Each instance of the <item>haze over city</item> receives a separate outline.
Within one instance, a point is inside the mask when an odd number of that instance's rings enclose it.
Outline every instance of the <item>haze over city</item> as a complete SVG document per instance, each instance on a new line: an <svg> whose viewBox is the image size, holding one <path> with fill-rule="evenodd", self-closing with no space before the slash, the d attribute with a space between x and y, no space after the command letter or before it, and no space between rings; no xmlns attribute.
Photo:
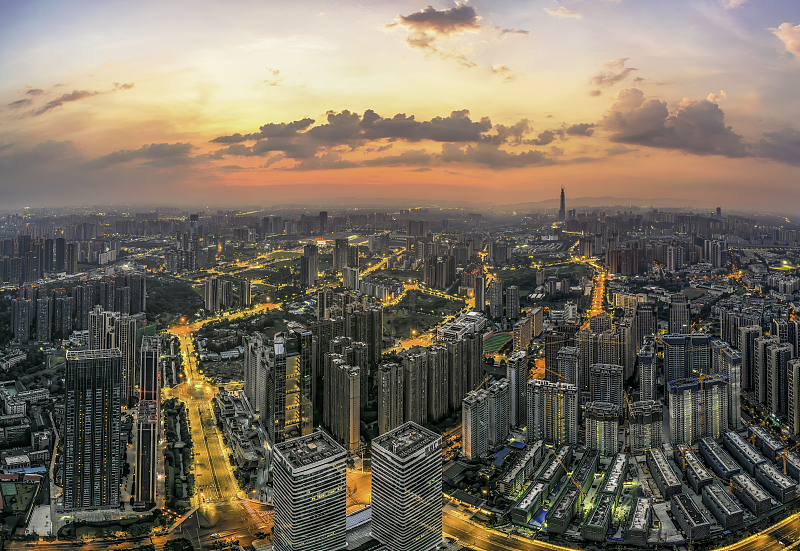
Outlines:
<svg viewBox="0 0 800 551"><path fill-rule="evenodd" d="M341 198L405 199L423 204L450 201L503 205L553 198L552 190L565 183L573 197L614 197L646 201L665 197L710 206L785 211L797 194L800 157L800 5L793 1L702 0L659 2L598 0L519 2L323 2L137 2L2 2L0 26L0 191L7 207L124 203L203 204L277 204ZM770 189L754 198L753 189Z"/></svg>

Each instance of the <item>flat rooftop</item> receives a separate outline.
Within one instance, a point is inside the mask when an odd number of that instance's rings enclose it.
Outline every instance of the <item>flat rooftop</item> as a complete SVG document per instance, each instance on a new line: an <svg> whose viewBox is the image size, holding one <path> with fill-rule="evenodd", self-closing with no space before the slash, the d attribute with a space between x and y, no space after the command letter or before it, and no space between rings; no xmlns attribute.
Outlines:
<svg viewBox="0 0 800 551"><path fill-rule="evenodd" d="M372 446L378 446L398 457L404 459L410 456L428 445L438 443L441 447L441 436L413 422L407 422L399 427L380 436L372 440Z"/></svg>
<svg viewBox="0 0 800 551"><path fill-rule="evenodd" d="M762 470L773 482L783 490L787 490L798 485L790 476L786 475L774 465L770 463L764 463L757 466L757 468Z"/></svg>
<svg viewBox="0 0 800 551"><path fill-rule="evenodd" d="M682 493L673 496L673 499L683 511L686 517L691 521L694 526L696 526L709 523L708 521L700 511L693 499L688 494Z"/></svg>
<svg viewBox="0 0 800 551"><path fill-rule="evenodd" d="M735 471L740 469L740 467L714 439L710 437L705 437L701 439L700 444L704 446L711 457L724 471L729 472Z"/></svg>
<svg viewBox="0 0 800 551"><path fill-rule="evenodd" d="M586 522L587 526L591 526L604 527L609 516L610 516L614 498L608 494L604 494L599 499L597 505L588 518Z"/></svg>
<svg viewBox="0 0 800 551"><path fill-rule="evenodd" d="M748 442L737 433L732 431L728 431L722 436L727 440L741 452L745 457L749 461L754 465L758 465L762 463L766 462L766 458L763 456Z"/></svg>
<svg viewBox="0 0 800 551"><path fill-rule="evenodd" d="M732 483L746 492L755 501L766 501L770 500L770 496L748 475L744 472L736 475L731 478Z"/></svg>
<svg viewBox="0 0 800 551"><path fill-rule="evenodd" d="M680 485L680 481L669 464L663 452L659 449L651 449L650 453L665 485L668 486Z"/></svg>
<svg viewBox="0 0 800 551"><path fill-rule="evenodd" d="M627 460L627 455L623 453L618 453L614 458L612 463L603 488L603 493L607 493L616 494L619 490L625 478L625 472L628 461Z"/></svg>
<svg viewBox="0 0 800 551"><path fill-rule="evenodd" d="M733 501L730 497L727 490L722 487L719 483L714 483L704 486L703 491L708 493L710 498L715 502L717 506L725 515L730 516L742 512L742 508Z"/></svg>
<svg viewBox="0 0 800 551"><path fill-rule="evenodd" d="M647 528L649 523L647 513L650 509L651 505L650 499L646 497L639 497L636 502L631 515L631 520L629 525L629 529L639 530L643 530Z"/></svg>
<svg viewBox="0 0 800 551"><path fill-rule="evenodd" d="M273 448L294 468L300 468L327 461L339 455L346 456L346 450L324 432L320 431L277 444Z"/></svg>
<svg viewBox="0 0 800 551"><path fill-rule="evenodd" d="M765 446L770 448L775 451L784 449L784 445L779 439L769 432L760 426L751 427L753 433L755 433L756 437L762 440Z"/></svg>
<svg viewBox="0 0 800 551"><path fill-rule="evenodd" d="M547 486L545 482L538 482L533 484L532 484L523 497L516 506L517 509L524 510L530 509L534 501L538 501Z"/></svg>
<svg viewBox="0 0 800 551"><path fill-rule="evenodd" d="M574 486L565 490L556 506L550 509L551 518L562 519L567 517L569 512L574 505L575 501L577 499L578 491Z"/></svg>

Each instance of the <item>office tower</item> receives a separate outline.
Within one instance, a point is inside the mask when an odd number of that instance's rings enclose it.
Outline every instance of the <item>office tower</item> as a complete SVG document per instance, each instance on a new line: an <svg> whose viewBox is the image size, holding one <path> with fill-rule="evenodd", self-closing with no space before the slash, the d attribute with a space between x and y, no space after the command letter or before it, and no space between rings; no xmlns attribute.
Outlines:
<svg viewBox="0 0 800 551"><path fill-rule="evenodd" d="M32 309L33 305L31 299L19 298L12 300L12 316L14 339L20 343L27 343L30 338L30 329L33 315Z"/></svg>
<svg viewBox="0 0 800 551"><path fill-rule="evenodd" d="M65 408L63 429L64 449L63 504L66 511L118 507L120 502L121 448L120 444L122 383L121 354L118 349L101 350L67 350L64 390Z"/></svg>
<svg viewBox="0 0 800 551"><path fill-rule="evenodd" d="M133 391L136 362L136 320L127 315L116 312L103 312L100 307L96 305L89 315L89 333L88 348L92 350L99 350L113 348L118 348L121 353L122 395L122 404L127 407Z"/></svg>
<svg viewBox="0 0 800 551"><path fill-rule="evenodd" d="M742 356L740 352L727 344L720 349L720 364L719 368L720 372L727 376L729 384L727 388L728 393L729 419L730 428L734 430L741 428L741 404L742 380Z"/></svg>
<svg viewBox="0 0 800 551"><path fill-rule="evenodd" d="M349 267L345 266L342 270L342 279L344 287L348 289L358 291L360 282L359 277L359 268Z"/></svg>
<svg viewBox="0 0 800 551"><path fill-rule="evenodd" d="M347 238L337 238L334 243L333 260L333 270L336 272L341 272L343 268L347 266L348 254L348 249L349 247Z"/></svg>
<svg viewBox="0 0 800 551"><path fill-rule="evenodd" d="M619 428L620 410L616 405L603 402L590 402L586 404L584 416L586 421L586 450L595 451L604 456L613 455L617 453L619 445Z"/></svg>
<svg viewBox="0 0 800 551"><path fill-rule="evenodd" d="M55 240L55 272L64 272L66 265L66 238L60 237Z"/></svg>
<svg viewBox="0 0 800 551"><path fill-rule="evenodd" d="M273 460L273 482L275 510L273 546L276 551L331 551L344 549L346 545L347 488L346 483L346 451L322 430L298 438L275 444Z"/></svg>
<svg viewBox="0 0 800 551"><path fill-rule="evenodd" d="M428 356L424 349L416 348L403 352L402 358L404 374L404 403L403 420L412 421L422 425L426 424L429 418L427 392L428 388Z"/></svg>
<svg viewBox="0 0 800 551"><path fill-rule="evenodd" d="M496 277L490 282L488 291L489 295L489 314L491 318L499 318L503 316L503 284L501 279Z"/></svg>
<svg viewBox="0 0 800 551"><path fill-rule="evenodd" d="M312 335L309 331L300 332L292 330L275 334L272 348L268 350L267 413L265 425L270 443L274 445L296 437L309 435L312 431L313 422L312 374L313 370Z"/></svg>
<svg viewBox="0 0 800 551"><path fill-rule="evenodd" d="M267 359L267 347L263 336L259 333L243 336L243 365L244 393L254 414L260 419L265 420L267 409L267 378L268 374Z"/></svg>
<svg viewBox="0 0 800 551"><path fill-rule="evenodd" d="M516 352L522 350L526 350L530 344L532 337L532 318L528 317L524 317L516 322L513 327L513 351Z"/></svg>
<svg viewBox="0 0 800 551"><path fill-rule="evenodd" d="M381 363L377 372L378 424L379 435L398 428L403 422L404 406L404 371L402 365L392 362Z"/></svg>
<svg viewBox="0 0 800 551"><path fill-rule="evenodd" d="M625 407L623 392L623 370L621 366L608 364L595 364L590 367L591 372L590 389L591 401L596 402L606 402L614 404L621 410Z"/></svg>
<svg viewBox="0 0 800 551"><path fill-rule="evenodd" d="M557 381L572 384L577 386L579 383L579 348L572 346L563 346L558 352L557 359L558 373L560 376Z"/></svg>
<svg viewBox="0 0 800 551"><path fill-rule="evenodd" d="M78 271L78 254L79 250L78 243L73 242L67 244L66 253L65 270L67 274L76 274Z"/></svg>
<svg viewBox="0 0 800 551"><path fill-rule="evenodd" d="M658 365L656 357L655 338L652 334L644 337L641 348L638 355L639 377L640 383L640 401L657 400Z"/></svg>
<svg viewBox="0 0 800 551"><path fill-rule="evenodd" d="M358 454L360 446L360 415L362 398L361 393L361 376L360 367L337 362L331 362L331 367L326 372L326 379L330 377L330 391L331 395L330 408L330 418L326 420L326 425L330 427L332 435L345 447L350 454Z"/></svg>
<svg viewBox="0 0 800 551"><path fill-rule="evenodd" d="M510 415L509 419L511 427L523 427L527 421L527 384L528 378L527 355L525 351L521 351L512 354L507 360L506 371L506 378L509 382L510 402Z"/></svg>
<svg viewBox="0 0 800 551"><path fill-rule="evenodd" d="M442 503L442 442L440 436L414 423L406 423L400 427L372 440L372 536L391 551L427 551L435 549L443 540Z"/></svg>
<svg viewBox="0 0 800 551"><path fill-rule="evenodd" d="M652 449L657 449L661 447L663 436L663 404L659 401L649 400L635 402L631 404L630 410L631 451L635 453Z"/></svg>
<svg viewBox="0 0 800 551"><path fill-rule="evenodd" d="M787 362L792 359L794 351L793 346L787 343L782 344L774 343L767 347L766 386L766 406L773 413L784 416L787 412Z"/></svg>
<svg viewBox="0 0 800 551"><path fill-rule="evenodd" d="M506 290L506 317L512 320L516 320L520 318L520 311L519 290L519 286L509 286Z"/></svg>
<svg viewBox="0 0 800 551"><path fill-rule="evenodd" d="M787 408L788 428L791 435L795 435L800 433L800 359L796 358L791 360L787 363Z"/></svg>
<svg viewBox="0 0 800 551"><path fill-rule="evenodd" d="M685 295L677 294L672 296L669 306L669 334L691 334L691 321L689 305Z"/></svg>
<svg viewBox="0 0 800 551"><path fill-rule="evenodd" d="M533 379L528 382L527 389L527 438L529 442L541 439L556 445L567 444L576 444L578 439L578 418L579 396L578 389L574 384L564 383L555 383L539 379Z"/></svg>
<svg viewBox="0 0 800 551"><path fill-rule="evenodd" d="M565 195L564 188L562 185L561 189L560 200L560 205L558 217L559 221L565 221L566 217L565 202Z"/></svg>
<svg viewBox="0 0 800 551"><path fill-rule="evenodd" d="M462 400L462 454L469 459L477 459L489 450L489 422L490 416L488 391L481 389L476 391L472 391Z"/></svg>
<svg viewBox="0 0 800 551"><path fill-rule="evenodd" d="M755 386L755 340L762 336L761 327L758 325L750 325L748 326L740 326L738 329L738 347L741 353L742 364L741 368L742 372L742 385L745 390L754 390Z"/></svg>
<svg viewBox="0 0 800 551"><path fill-rule="evenodd" d="M40 342L50 342L52 335L52 325L53 303L52 299L48 297L37 298L36 305L36 340Z"/></svg>
<svg viewBox="0 0 800 551"><path fill-rule="evenodd" d="M778 337L768 336L754 338L754 392L759 403L767 404L767 387L768 347L774 344L780 344Z"/></svg>
<svg viewBox="0 0 800 551"><path fill-rule="evenodd" d="M496 446L505 442L509 434L510 396L510 387L507 379L504 378L494 382L487 388L488 397L489 433L488 437L490 446Z"/></svg>
<svg viewBox="0 0 800 551"><path fill-rule="evenodd" d="M148 509L156 503L158 447L160 424L159 418L161 371L161 339L156 336L144 336L142 343L136 376L136 385L139 399L138 406L135 473L133 494L135 508Z"/></svg>
<svg viewBox="0 0 800 551"><path fill-rule="evenodd" d="M300 265L301 279L301 285L307 288L309 287L313 287L319 276L318 272L319 258L318 248L316 244L306 244L304 247Z"/></svg>
<svg viewBox="0 0 800 551"><path fill-rule="evenodd" d="M482 275L480 275L475 278L475 290L474 288L475 301L473 310L479 312L484 312L486 304L486 292L485 277Z"/></svg>
<svg viewBox="0 0 800 551"><path fill-rule="evenodd" d="M637 344L642 342L645 335L656 335L658 332L657 306L654 302L641 302L636 304L634 319L634 340Z"/></svg>
<svg viewBox="0 0 800 551"><path fill-rule="evenodd" d="M684 250L683 246L671 245L666 248L666 270L669 272L677 272L683 269L684 265Z"/></svg>

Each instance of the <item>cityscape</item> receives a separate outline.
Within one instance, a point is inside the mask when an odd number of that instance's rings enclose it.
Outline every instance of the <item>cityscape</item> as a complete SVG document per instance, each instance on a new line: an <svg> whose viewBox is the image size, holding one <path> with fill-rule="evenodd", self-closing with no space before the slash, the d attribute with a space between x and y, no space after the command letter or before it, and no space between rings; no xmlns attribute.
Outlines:
<svg viewBox="0 0 800 551"><path fill-rule="evenodd" d="M627 0L464 0L353 2L117 2L33 0L0 7L0 550L259 551L538 551L662 549L666 551L788 551L800 545L800 220L797 213L800 158L800 4L787 0L680 0L644 3Z"/></svg>

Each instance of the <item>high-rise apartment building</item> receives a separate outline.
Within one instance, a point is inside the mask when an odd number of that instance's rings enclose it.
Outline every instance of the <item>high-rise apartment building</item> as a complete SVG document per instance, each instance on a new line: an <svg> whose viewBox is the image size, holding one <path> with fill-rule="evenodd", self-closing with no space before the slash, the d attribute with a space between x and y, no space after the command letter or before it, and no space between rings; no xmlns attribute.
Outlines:
<svg viewBox="0 0 800 551"><path fill-rule="evenodd" d="M142 510L150 508L156 504L157 490L158 460L160 423L159 415L161 378L161 339L157 336L144 336L142 343L136 376L135 389L139 398L136 425L137 436L136 441L136 456L134 486L133 490L134 507Z"/></svg>
<svg viewBox="0 0 800 551"><path fill-rule="evenodd" d="M52 328L53 302L50 297L39 297L36 302L36 340L40 342L50 342L52 337Z"/></svg>
<svg viewBox="0 0 800 551"><path fill-rule="evenodd" d="M268 374L267 357L267 348L264 336L259 333L243 336L243 363L244 393L254 414L261 419L265 419L267 410L267 378Z"/></svg>
<svg viewBox="0 0 800 551"><path fill-rule="evenodd" d="M510 387L507 379L504 378L494 382L487 388L488 396L489 432L488 438L490 446L496 446L504 443L508 436L510 424L509 422L510 408Z"/></svg>
<svg viewBox="0 0 800 551"><path fill-rule="evenodd" d="M383 362L379 367L377 372L378 424L378 434L383 434L402 425L404 416L404 370L401 364L393 362Z"/></svg>
<svg viewBox="0 0 800 551"><path fill-rule="evenodd" d="M506 317L512 320L516 320L520 318L520 305L519 286L509 286L506 290Z"/></svg>
<svg viewBox="0 0 800 551"><path fill-rule="evenodd" d="M727 376L729 384L727 387L728 395L729 414L728 417L730 428L734 430L741 428L741 407L742 379L742 356L740 352L726 343L719 351L720 356L719 371Z"/></svg>
<svg viewBox="0 0 800 551"><path fill-rule="evenodd" d="M543 440L557 445L566 444L576 444L578 437L578 418L579 394L576 385L567 383L555 383L539 379L533 379L528 382L527 389L527 435L528 441Z"/></svg>
<svg viewBox="0 0 800 551"><path fill-rule="evenodd" d="M527 349L532 339L533 319L530 317L523 317L514 323L513 330L513 351L515 352Z"/></svg>
<svg viewBox="0 0 800 551"><path fill-rule="evenodd" d="M360 417L362 397L361 392L361 367L349 365L343 362L330 362L330 367L325 374L326 380L330 380L330 390L331 396L329 417L323 421L329 427L334 437L352 454L358 453L360 446Z"/></svg>
<svg viewBox="0 0 800 551"><path fill-rule="evenodd" d="M233 283L229 280L222 279L215 277L209 277L205 282L204 286L205 298L204 306L206 310L213 313L222 310L229 309L233 304ZM133 302L133 298L131 295L131 302Z"/></svg>
<svg viewBox="0 0 800 551"><path fill-rule="evenodd" d="M475 459L480 457L489 450L489 422L490 416L488 391L481 389L476 391L472 391L462 400L462 454L469 459Z"/></svg>
<svg viewBox="0 0 800 551"><path fill-rule="evenodd" d="M689 305L685 295L681 294L677 294L672 296L669 306L669 334L689 334L692 332L691 327L691 318Z"/></svg>
<svg viewBox="0 0 800 551"><path fill-rule="evenodd" d="M738 348L741 354L742 364L742 385L745 390L754 390L755 386L755 362L756 358L755 351L755 340L762 336L761 325L750 325L748 326L742 326L738 328Z"/></svg>
<svg viewBox="0 0 800 551"><path fill-rule="evenodd" d="M578 347L570 346L563 346L558 352L557 358L558 374L561 376L557 379L564 383L574 384L577 387L579 383L579 351Z"/></svg>
<svg viewBox="0 0 800 551"><path fill-rule="evenodd" d="M621 409L625 406L623 392L623 369L620 365L602 364L595 364L591 366L590 394L592 402L606 402L614 404Z"/></svg>
<svg viewBox="0 0 800 551"><path fill-rule="evenodd" d="M490 283L488 291L489 297L488 296L489 304L489 314L491 318L499 318L503 316L503 281L495 276Z"/></svg>
<svg viewBox="0 0 800 551"><path fill-rule="evenodd" d="M790 434L795 435L800 433L800 359L796 358L787 362L787 422Z"/></svg>
<svg viewBox="0 0 800 551"><path fill-rule="evenodd" d="M278 443L274 447L273 466L273 481L275 509L273 546L276 551L334 551L346 548L347 487L346 482L346 451L324 432L318 431L301 437Z"/></svg>
<svg viewBox="0 0 800 551"><path fill-rule="evenodd" d="M663 437L663 406L660 401L652 400L644 400L632 403L630 409L630 416L631 446L634 453L661 448Z"/></svg>
<svg viewBox="0 0 800 551"><path fill-rule="evenodd" d="M509 382L510 404L510 415L509 419L512 427L523 427L527 421L527 383L528 379L527 354L524 350L513 354L508 358L506 366L506 378Z"/></svg>
<svg viewBox="0 0 800 551"><path fill-rule="evenodd" d="M129 315L102 311L98 305L89 313L89 338L88 347L92 350L99 350L113 348L117 348L121 351L122 387L122 404L127 406L134 391L137 355L136 340L137 321Z"/></svg>
<svg viewBox="0 0 800 551"><path fill-rule="evenodd" d="M300 264L301 285L307 288L313 287L319 276L319 251L316 244L311 243L304 246L303 253Z"/></svg>
<svg viewBox="0 0 800 551"><path fill-rule="evenodd" d="M666 270L669 272L674 273L683 269L684 265L684 248L679 245L671 245L666 248Z"/></svg>
<svg viewBox="0 0 800 551"><path fill-rule="evenodd" d="M773 343L767 347L766 386L766 406L773 413L784 416L787 412L787 362L792 359L794 354L794 347L787 343Z"/></svg>
<svg viewBox="0 0 800 551"><path fill-rule="evenodd" d="M475 284L474 293L475 299L474 306L473 310L479 312L484 312L486 305L486 290L485 277L482 275L480 275L475 278Z"/></svg>
<svg viewBox="0 0 800 551"><path fill-rule="evenodd" d="M680 335L672 334L662 336L660 340L664 345L664 373L666 382L679 379L689 378L701 373L709 374L712 370L711 353L711 338L707 335L697 333L689 335Z"/></svg>
<svg viewBox="0 0 800 551"><path fill-rule="evenodd" d="M702 436L710 436L717 439L729 428L728 382L726 375L718 372L703 380L698 378L678 379L667 383L667 391L669 399L670 437L672 443L691 445L697 442Z"/></svg>
<svg viewBox="0 0 800 551"><path fill-rule="evenodd" d="M641 349L639 350L638 359L640 387L640 401L657 400L658 365L656 355L655 336L648 335L643 338Z"/></svg>
<svg viewBox="0 0 800 551"><path fill-rule="evenodd" d="M753 370L754 374L754 392L759 403L766 404L768 399L767 388L767 371L769 359L768 347L775 344L780 344L779 337L775 336L763 336L754 339L754 366Z"/></svg>
<svg viewBox="0 0 800 551"><path fill-rule="evenodd" d="M333 260L333 268L335 272L341 272L343 268L347 266L349 243L346 238L337 238L334 243Z"/></svg>
<svg viewBox="0 0 800 551"><path fill-rule="evenodd" d="M442 444L440 436L414 423L410 422L372 440L372 536L392 551L429 551L437 548L443 539L442 498Z"/></svg>
<svg viewBox="0 0 800 551"><path fill-rule="evenodd" d="M633 338L636 345L643 342L644 335L656 335L658 331L658 310L657 305L653 302L648 301L646 302L640 302L636 304L633 320L634 333Z"/></svg>
<svg viewBox="0 0 800 551"><path fill-rule="evenodd" d="M121 453L121 425L122 385L121 352L117 348L104 350L67 350L64 390L65 408L63 429L64 449L63 502L65 510L81 510L119 507L120 497Z"/></svg>
<svg viewBox="0 0 800 551"><path fill-rule="evenodd" d="M288 331L275 334L272 346L267 355L268 374L267 383L267 410L264 424L271 444L277 444L296 437L309 435L313 427L313 404L312 387L313 355L312 336L311 332Z"/></svg>
<svg viewBox="0 0 800 551"><path fill-rule="evenodd" d="M603 402L590 402L586 404L584 417L586 422L586 437L585 445L587 450L595 451L604 456L614 455L618 452L619 444L619 432L620 408L614 404Z"/></svg>

